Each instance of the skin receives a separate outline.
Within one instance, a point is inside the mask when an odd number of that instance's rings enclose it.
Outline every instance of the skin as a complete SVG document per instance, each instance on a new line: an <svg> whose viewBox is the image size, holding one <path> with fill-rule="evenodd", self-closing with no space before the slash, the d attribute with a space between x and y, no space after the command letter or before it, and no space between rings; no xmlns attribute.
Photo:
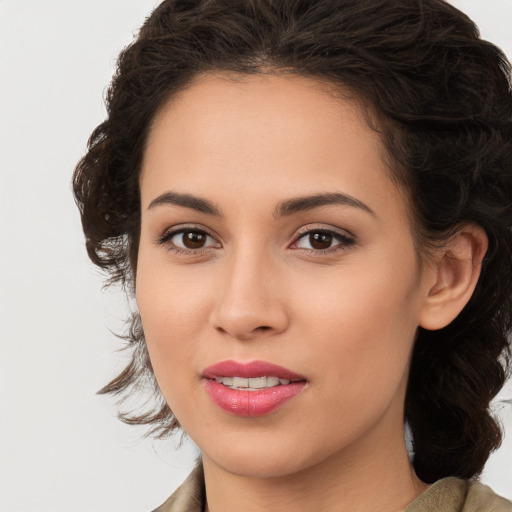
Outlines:
<svg viewBox="0 0 512 512"><path fill-rule="evenodd" d="M485 251L485 235L469 225L452 245L452 258L433 257L434 263L421 265L413 238L407 196L391 179L383 158L383 146L377 133L369 128L356 101L331 97L317 82L296 76L254 75L234 78L214 73L203 77L167 103L154 120L145 153L140 180L142 214L136 285L136 296L154 372L162 393L182 426L202 451L209 511L214 512L247 511L401 510L427 487L414 474L404 445L403 409L411 352L418 325L436 329L454 318L469 298L478 277L478 261ZM242 361L265 360L288 368L307 377L307 385L300 394L273 413L257 418L238 417L221 410L205 392L201 375L206 366L228 359ZM346 194L362 204L329 204L279 216L279 205L293 198L329 193ZM169 192L203 198L213 205L218 213L202 212L158 198ZM205 232L197 248L183 248L183 234L172 234L181 227ZM308 233L321 229L342 235L324 239L327 252L314 247Z"/></svg>

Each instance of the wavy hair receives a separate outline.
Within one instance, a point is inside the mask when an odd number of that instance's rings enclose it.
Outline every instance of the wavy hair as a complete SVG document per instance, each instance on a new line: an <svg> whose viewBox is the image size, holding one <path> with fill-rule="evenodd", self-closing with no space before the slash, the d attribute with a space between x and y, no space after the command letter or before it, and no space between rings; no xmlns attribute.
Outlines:
<svg viewBox="0 0 512 512"><path fill-rule="evenodd" d="M106 97L107 119L92 132L86 153L75 169L73 185L91 260L108 273L111 282L122 282L133 292L140 225L139 171L149 128L158 110L175 94L189 86L197 75L211 71L243 73L293 73L326 82L341 90L351 91L371 112L386 148L391 174L409 193L416 236L424 250L442 242L464 222L475 222L484 228L490 242L476 289L467 306L450 325L438 331L419 330L413 353L404 415L412 433L415 471L427 483L446 476L472 477L480 473L491 451L500 445L501 431L489 411L489 403L506 382L510 347L507 337L512 330L512 99L509 63L499 48L479 38L478 28L467 16L442 0L166 0L147 18L134 42L124 49ZM133 350L130 365L101 391L124 397L143 382L149 382L162 402L138 414L119 413L129 423L150 425L154 434L163 436L180 426L159 393L147 353L140 319L135 313L126 338Z"/></svg>

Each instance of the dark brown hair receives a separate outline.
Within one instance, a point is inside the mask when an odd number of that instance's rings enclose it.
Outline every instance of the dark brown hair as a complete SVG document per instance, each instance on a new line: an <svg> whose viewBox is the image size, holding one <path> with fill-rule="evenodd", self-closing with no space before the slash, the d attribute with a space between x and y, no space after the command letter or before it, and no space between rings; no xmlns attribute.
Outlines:
<svg viewBox="0 0 512 512"><path fill-rule="evenodd" d="M147 19L135 41L123 51L106 99L108 117L91 135L87 152L74 171L74 193L81 212L89 257L115 280L131 286L136 272L140 217L139 172L149 127L158 109L177 92L187 87L198 74L216 70L243 73L293 73L322 81L351 92L374 112L394 177L409 190L417 236L425 248L434 243L441 243L464 222L475 222L484 228L490 241L478 285L468 305L450 325L438 331L419 330L413 355L404 416L412 431L415 469L419 477L428 483L446 476L472 477L481 471L491 451L500 444L501 432L489 412L489 403L504 384L510 348L506 339L512 328L512 100L509 63L498 47L480 39L477 28L468 17L442 0L165 0ZM139 317L134 315L126 338L134 350L130 365L102 391L124 396L146 379L156 387ZM163 435L180 426L163 400L160 406L137 415L121 414L127 422L150 424L156 434Z"/></svg>

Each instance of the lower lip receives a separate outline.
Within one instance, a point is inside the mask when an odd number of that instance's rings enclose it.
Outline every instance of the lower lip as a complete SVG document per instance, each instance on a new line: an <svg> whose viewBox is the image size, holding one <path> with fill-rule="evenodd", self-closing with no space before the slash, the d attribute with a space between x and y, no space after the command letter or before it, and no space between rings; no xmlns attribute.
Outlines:
<svg viewBox="0 0 512 512"><path fill-rule="evenodd" d="M306 381L294 382L287 385L281 385L256 391L246 391L239 389L231 389L211 379L204 379L205 388L213 402L223 410L238 416L249 417L254 417L266 415L276 410L301 392L305 386Z"/></svg>

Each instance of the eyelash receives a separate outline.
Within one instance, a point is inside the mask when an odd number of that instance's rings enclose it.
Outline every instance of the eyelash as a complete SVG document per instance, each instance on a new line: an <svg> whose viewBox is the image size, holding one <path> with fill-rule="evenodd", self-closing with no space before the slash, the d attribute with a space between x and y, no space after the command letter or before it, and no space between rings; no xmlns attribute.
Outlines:
<svg viewBox="0 0 512 512"><path fill-rule="evenodd" d="M215 240L215 238L203 228L194 226L186 226L181 228L168 230L163 233L161 237L158 238L157 242L161 245L167 245L167 250L178 254L189 255L200 255L213 248L211 247L204 247L193 249L182 248L177 246L171 242L171 239L180 234L189 233L195 233L200 235L204 235Z"/></svg>
<svg viewBox="0 0 512 512"><path fill-rule="evenodd" d="M300 229L290 247L292 247L304 239L314 234L318 234L331 236L333 238L333 242L337 241L334 246L324 249L318 249L298 248L294 249L308 254L321 255L336 253L347 250L355 244L355 238L351 235L347 233L321 227L316 228L312 227L306 227Z"/></svg>
<svg viewBox="0 0 512 512"><path fill-rule="evenodd" d="M310 255L322 255L335 253L348 250L350 246L355 245L355 238L350 234L324 228L314 228L309 227L300 229L289 247L295 246L303 239L314 234L318 234L332 236L333 240L337 240L337 242L333 247L329 247L325 249L313 249L296 247L293 249ZM203 228L196 226L186 226L176 229L171 229L166 231L157 239L157 243L161 245L167 245L167 250L176 254L189 255L200 255L218 247L202 247L195 249L188 249L179 247L170 241L176 236L185 233L193 233L205 236L214 239L216 238Z"/></svg>

